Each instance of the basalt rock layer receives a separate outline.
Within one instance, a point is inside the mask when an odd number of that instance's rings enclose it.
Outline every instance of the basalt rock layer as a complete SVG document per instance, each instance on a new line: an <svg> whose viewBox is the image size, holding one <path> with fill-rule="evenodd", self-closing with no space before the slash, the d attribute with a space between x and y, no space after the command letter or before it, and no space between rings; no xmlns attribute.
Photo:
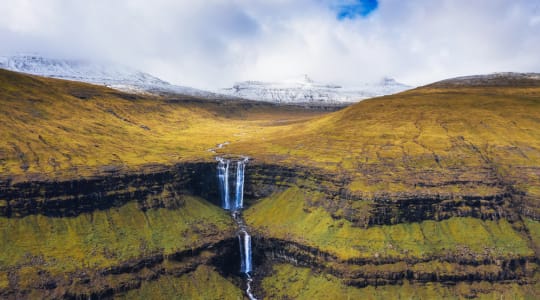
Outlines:
<svg viewBox="0 0 540 300"><path fill-rule="evenodd" d="M256 251L263 256L263 263L287 263L299 266L312 268L344 279L348 284L363 287L367 285L401 284L405 279L414 282L441 282L449 284L461 281L487 281L491 282L502 281L513 281L525 284L529 282L537 267L538 261L535 256L509 258L484 256L472 257L465 254L451 254L443 256L434 256L422 258L384 258L378 257L343 260L330 253L324 252L319 249L293 242L262 237L256 240Z"/></svg>
<svg viewBox="0 0 540 300"><path fill-rule="evenodd" d="M215 178L215 165L210 163L183 163L170 167L160 166L145 167L143 172L137 172L125 173L121 171L113 171L92 177L86 177L68 180L51 180L18 182L14 183L8 178L0 182L0 216L13 217L23 217L28 215L37 214L53 217L68 217L99 210L104 210L114 207L119 207L130 201L136 201L142 210L153 208L172 208L182 207L181 194L188 194L200 196L207 199L216 201L217 195L217 186Z"/></svg>

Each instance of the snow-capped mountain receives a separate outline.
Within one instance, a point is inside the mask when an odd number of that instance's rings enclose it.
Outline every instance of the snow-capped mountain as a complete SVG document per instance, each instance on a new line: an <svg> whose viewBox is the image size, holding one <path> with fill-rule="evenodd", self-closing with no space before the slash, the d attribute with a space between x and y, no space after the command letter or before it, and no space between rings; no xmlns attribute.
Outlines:
<svg viewBox="0 0 540 300"><path fill-rule="evenodd" d="M109 64L87 61L49 58L38 55L17 55L13 56L0 56L0 68L37 75L104 85L119 90L131 92L166 93L181 94L203 98L220 99L233 97L259 101L288 104L327 105L339 105L353 103L368 98L396 93L412 88L387 77L379 82L351 87L343 87L338 85L318 83L314 81L306 75L278 82L247 81L234 84L233 88L221 89L215 92L210 92L183 86L174 85L149 74L127 67L115 64Z"/></svg>
<svg viewBox="0 0 540 300"><path fill-rule="evenodd" d="M397 93L412 88L389 78L385 78L379 82L373 83L368 83L353 87L343 87L339 85L320 83L316 82L306 75L279 82L244 81L234 84L232 88L221 89L219 93L226 94L237 97L255 100L279 103L304 104L348 104L369 98Z"/></svg>
<svg viewBox="0 0 540 300"><path fill-rule="evenodd" d="M105 85L112 88L125 91L132 92L169 93L174 93L207 98L220 98L224 96L213 93L188 87L174 85L151 75L131 68L119 65L93 62L81 60L74 60L47 58L38 55L18 55L14 56L0 56L0 68L36 75L84 82Z"/></svg>

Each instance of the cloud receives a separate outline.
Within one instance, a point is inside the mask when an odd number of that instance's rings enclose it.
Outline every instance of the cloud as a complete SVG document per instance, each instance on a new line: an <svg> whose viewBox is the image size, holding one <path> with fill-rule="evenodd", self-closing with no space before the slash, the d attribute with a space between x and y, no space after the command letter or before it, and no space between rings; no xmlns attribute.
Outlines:
<svg viewBox="0 0 540 300"><path fill-rule="evenodd" d="M540 48L540 16L537 1L476 0L407 1L395 0L367 1L345 0L208 0L202 1L146 0L88 1L47 0L0 0L0 54L9 54L17 51L42 53L48 56L102 60L129 65L160 77L174 83L209 89L230 86L238 80L276 80L306 73L317 80L352 85L389 75L406 83L418 85L454 76L502 71L540 71L540 57L537 53Z"/></svg>

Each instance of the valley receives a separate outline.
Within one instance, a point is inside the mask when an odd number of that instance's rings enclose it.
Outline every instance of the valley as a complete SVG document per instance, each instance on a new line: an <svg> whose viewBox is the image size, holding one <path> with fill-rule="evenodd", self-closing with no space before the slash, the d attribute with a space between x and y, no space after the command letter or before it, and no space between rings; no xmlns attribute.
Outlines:
<svg viewBox="0 0 540 300"><path fill-rule="evenodd" d="M103 87L0 70L0 298L170 298L241 299L247 297L244 272L252 275L254 296L259 299L367 298L371 299L406 298L537 298L540 285L540 80L527 76L516 79L509 73L496 80L453 81L429 85L397 94L366 100L334 112L238 99L203 99L195 96L131 94ZM242 227L251 240L252 271L240 270L242 249L237 238L238 225L224 207L217 157L249 157L242 172Z"/></svg>

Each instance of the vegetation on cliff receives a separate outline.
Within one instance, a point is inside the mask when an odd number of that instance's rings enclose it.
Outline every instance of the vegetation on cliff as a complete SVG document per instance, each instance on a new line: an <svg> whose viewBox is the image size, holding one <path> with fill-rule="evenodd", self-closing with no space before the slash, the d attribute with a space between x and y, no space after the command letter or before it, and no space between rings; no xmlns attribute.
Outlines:
<svg viewBox="0 0 540 300"><path fill-rule="evenodd" d="M232 283L228 281L212 268L202 265L192 272L178 277L163 277L155 281L144 282L139 289L130 291L125 294L120 296L121 299L232 299L243 299L243 291Z"/></svg>
<svg viewBox="0 0 540 300"><path fill-rule="evenodd" d="M446 285L438 283L412 283L405 281L400 285L371 286L363 288L351 287L338 278L330 274L312 272L309 268L300 267L284 264L279 264L274 266L270 276L266 277L262 283L262 289L266 292L266 296L271 299L316 299L320 298L339 299L468 299L472 298L485 299L536 299L539 285L524 287L517 284L506 284L483 282L473 284L464 282L453 285Z"/></svg>
<svg viewBox="0 0 540 300"><path fill-rule="evenodd" d="M184 204L178 209L151 209L144 212L133 202L128 203L122 207L80 215L76 217L54 218L38 215L32 215L21 218L0 218L0 278L8 278L7 283L4 279L3 288L9 291L27 292L40 285L48 282L69 291L69 282L78 276L83 283L85 277L99 292L100 277L110 273L128 273L131 269L138 270L140 264L151 266L185 251L191 251L206 245L211 245L228 238L234 237L232 220L219 208L201 199L185 196L182 200Z"/></svg>
<svg viewBox="0 0 540 300"><path fill-rule="evenodd" d="M322 208L311 208L306 205L306 200L311 200L315 197L324 197L324 194L315 194L303 191L297 188L292 188L284 192L262 200L245 212L246 221L256 230L269 237L294 241L298 243L314 247L330 253L342 260L374 258L379 259L424 259L432 257L461 256L466 259L525 257L534 257L535 253L529 246L527 237L516 232L506 220L485 221L475 218L453 218L439 222L429 221L378 226L367 228L355 227L350 221L332 218L330 214Z"/></svg>

